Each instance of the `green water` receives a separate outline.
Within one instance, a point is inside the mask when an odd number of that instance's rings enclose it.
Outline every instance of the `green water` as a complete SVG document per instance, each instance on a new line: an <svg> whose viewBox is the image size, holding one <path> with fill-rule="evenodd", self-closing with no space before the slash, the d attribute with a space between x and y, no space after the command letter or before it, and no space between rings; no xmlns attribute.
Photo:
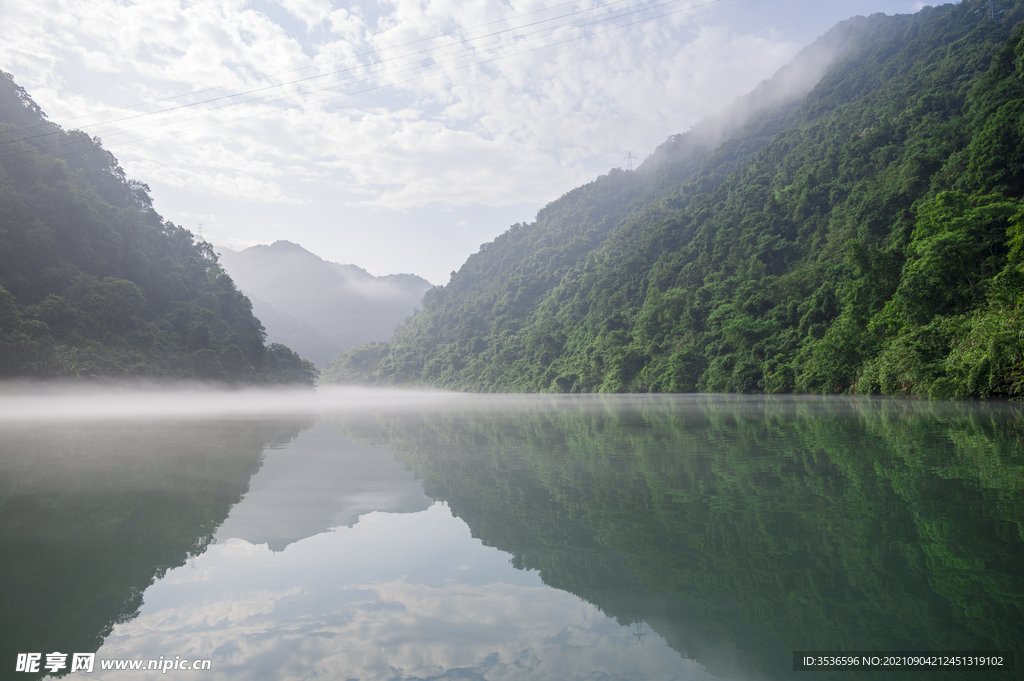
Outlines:
<svg viewBox="0 0 1024 681"><path fill-rule="evenodd" d="M10 678L41 678L45 673L14 673L18 652L96 652L96 679L544 679L1021 678L1021 672L972 670L792 672L793 651L1013 651L1024 662L1024 411L1011 405L849 400L714 397L468 397L323 405L301 414L186 420L42 421L2 425L0 452L0 661ZM209 672L99 670L101 660L162 658L211 659Z"/></svg>

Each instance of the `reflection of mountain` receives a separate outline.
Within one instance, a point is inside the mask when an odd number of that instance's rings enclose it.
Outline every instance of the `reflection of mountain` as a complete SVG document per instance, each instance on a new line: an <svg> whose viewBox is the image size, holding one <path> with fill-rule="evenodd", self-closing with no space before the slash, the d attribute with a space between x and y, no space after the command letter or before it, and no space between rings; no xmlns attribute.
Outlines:
<svg viewBox="0 0 1024 681"><path fill-rule="evenodd" d="M707 665L715 675L734 677L741 668L755 668L771 678L789 677L793 650L1014 650L1020 659L1024 629L1024 475L1019 416L1006 420L985 409L870 402L838 403L740 400L727 403L696 400L654 401L641 411L566 412L547 408L456 419L451 414L351 424L348 432L390 442L398 455L423 479L427 494L446 501L483 542L513 554L516 566L539 570L545 583L581 596L624 623L645 620L678 651ZM954 672L934 671L928 678L961 678Z"/></svg>
<svg viewBox="0 0 1024 681"><path fill-rule="evenodd" d="M269 341L283 343L322 368L340 352L364 343L388 340L396 327L412 314L431 284L420 277L410 274L399 274L377 277L356 266L327 262L298 245L285 241L278 241L269 246L259 245L237 252L219 247L220 262L238 286L252 301L255 315L265 324Z"/></svg>
<svg viewBox="0 0 1024 681"><path fill-rule="evenodd" d="M374 511L403 513L423 511L430 506L431 500L424 495L421 484L399 463L395 461L389 448L354 442L341 437L326 424L320 423L296 439L286 450L267 451L261 471L252 478L248 492L242 502L235 506L216 534L218 540L241 538L253 544L267 543L270 549L281 552L289 544L338 526L353 526L362 514Z"/></svg>
<svg viewBox="0 0 1024 681"><path fill-rule="evenodd" d="M136 615L145 589L172 567L184 565L189 556L202 553L217 528L244 493L267 445L289 441L309 422L217 422L196 423L123 424L50 424L33 429L4 428L0 434L3 455L0 461L0 662L10 671L18 652L95 652L114 625ZM23 679L39 678L30 674L19 674Z"/></svg>

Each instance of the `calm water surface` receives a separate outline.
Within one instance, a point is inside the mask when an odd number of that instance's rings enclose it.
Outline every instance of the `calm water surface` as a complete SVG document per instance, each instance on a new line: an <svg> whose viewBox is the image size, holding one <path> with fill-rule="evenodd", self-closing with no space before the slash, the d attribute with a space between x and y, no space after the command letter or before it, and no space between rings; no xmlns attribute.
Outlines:
<svg viewBox="0 0 1024 681"><path fill-rule="evenodd" d="M1024 653L1024 411L1006 404L942 404L861 399L697 397L506 397L349 392L307 394L195 393L184 398L151 391L141 394L0 396L0 678L43 678L47 672L15 672L18 653L96 652L95 671L68 678L459 680L548 679L1021 678L1021 672L792 672L793 650L1015 651L1019 671ZM211 659L209 672L101 670L103 660Z"/></svg>

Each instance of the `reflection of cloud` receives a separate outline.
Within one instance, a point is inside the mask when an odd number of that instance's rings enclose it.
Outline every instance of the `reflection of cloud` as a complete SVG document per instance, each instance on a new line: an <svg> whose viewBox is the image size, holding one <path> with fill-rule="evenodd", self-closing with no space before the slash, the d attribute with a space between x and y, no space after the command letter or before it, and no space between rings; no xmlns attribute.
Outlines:
<svg viewBox="0 0 1024 681"><path fill-rule="evenodd" d="M299 594L300 588L294 587L280 592L265 591L250 593L234 594L229 598L215 601L189 604L140 616L121 626L120 635L134 637L153 632L162 635L166 632L222 628L229 627L233 630L244 623L255 631L262 628L254 622L273 612L278 601ZM185 583L179 580L172 583Z"/></svg>
<svg viewBox="0 0 1024 681"><path fill-rule="evenodd" d="M137 619L117 626L98 653L98 659L178 657L213 659L213 671L204 673L204 680L239 680L328 678L374 680L445 678L467 678L503 681L514 679L709 679L700 664L683 659L652 631L638 647L632 632L576 596L544 586L536 575L513 569L504 554L473 539L464 523L439 504L416 514L368 513L356 526L297 542L280 554L237 541L212 545L195 563L210 577L203 582L182 580L177 574L192 568L179 567L145 594L146 603ZM134 672L131 679L157 679L156 673Z"/></svg>
<svg viewBox="0 0 1024 681"><path fill-rule="evenodd" d="M640 650L629 633L580 598L548 588L500 584L433 587L399 581L347 587L361 596L339 609L284 620L282 601L295 597L298 591L254 594L195 606L183 606L139 617L136 621L116 627L111 644L100 651L103 659L121 656L145 657L153 647L167 654L215 658L212 679L259 678L270 663L274 673L267 678L298 679L318 674L328 678L386 679L435 677L456 669L472 671L489 681L510 679L709 678L698 663L682 659L654 634L649 634Z"/></svg>
<svg viewBox="0 0 1024 681"><path fill-rule="evenodd" d="M212 578L212 573L206 569L200 570L194 568L190 570L176 570L166 576L165 579L169 584L182 584L192 582L206 581Z"/></svg>

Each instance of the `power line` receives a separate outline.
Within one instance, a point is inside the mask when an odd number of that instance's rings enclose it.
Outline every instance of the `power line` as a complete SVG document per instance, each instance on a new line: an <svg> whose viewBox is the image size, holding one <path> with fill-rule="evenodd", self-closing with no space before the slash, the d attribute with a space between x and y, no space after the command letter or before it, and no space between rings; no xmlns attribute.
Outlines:
<svg viewBox="0 0 1024 681"><path fill-rule="evenodd" d="M116 123L160 114L242 96L348 72L360 68L371 68L395 60L429 53L431 48L377 61L367 65L360 64L333 72L315 75L244 91L162 109L158 111L138 113L125 117L83 126L91 127ZM373 55L407 46L471 31L498 23L511 21L514 17L494 21L472 27L369 52L363 53L321 64L283 72L276 75L284 75L344 61ZM580 13L604 9L631 0L614 0L605 4L583 10L578 10L557 16L463 40L463 44L478 41L573 16ZM178 95L130 106L53 122L58 125L80 119L176 99L200 93L221 90L235 85L277 77L273 75L238 82L232 85L198 91L189 95ZM649 0L632 9L615 11L628 14L649 9L643 5L657 5L659 0ZM573 4L575 2L566 2L552 7L528 12L517 17L523 17ZM26 140L56 134L55 132L46 132L36 136L19 138ZM42 123L15 130L28 130L48 125ZM473 50L468 46L464 51Z"/></svg>
<svg viewBox="0 0 1024 681"><path fill-rule="evenodd" d="M587 38L672 15L685 11L716 3L721 0L710 0L699 5L695 5L641 20L576 37L514 53L476 62L447 70L415 77L394 83L379 85L373 87L307 102L309 104L315 104L333 101L386 88L396 85L403 85L437 75L445 75L476 66L484 65L512 57L530 53ZM268 112L262 112L226 121L222 121L199 127L194 129L203 129L233 122L244 120L263 115ZM110 146L117 146L182 132L187 132L193 129L173 131L127 142L118 143ZM304 103L294 105L274 110L281 111L301 107Z"/></svg>
<svg viewBox="0 0 1024 681"><path fill-rule="evenodd" d="M522 55L633 26L716 3L721 0L710 0L703 3L682 8L602 30L517 52L479 61L442 71L427 74L392 83L387 83L364 89L325 98L304 102L227 120L222 120L196 127L169 131L146 137L105 145L108 149L175 134L179 134L246 120L271 113L297 108L305 105L329 102L394 86L407 84L433 76L450 74L468 68L479 66ZM244 107L275 103L287 100L299 95L289 95L273 100L263 101L260 99L231 105L221 108ZM632 10L619 10L623 13L619 18L645 10L673 4L682 0L668 0L656 4L652 2L644 3L653 6ZM350 84L356 84L380 78L423 69L421 64L397 73L386 73L368 77ZM96 146L61 154L48 154L54 157L61 158L97 150ZM80 138L65 140L59 144L53 145L52 149L79 144L84 141ZM578 22L570 28L580 28L607 21L607 17L582 24ZM338 87L339 83L333 83L327 86L299 94L309 94ZM220 109L185 119L192 120L211 116ZM18 154L18 151L0 157L0 161ZM564 29L560 31L552 31L542 38L571 29ZM136 129L113 134L126 134L142 129ZM40 153L49 153L49 149L43 148ZM539 39L535 36L521 41ZM28 161L7 165L14 166ZM455 61L454 57L446 61ZM444 63L435 60L435 64Z"/></svg>
<svg viewBox="0 0 1024 681"><path fill-rule="evenodd" d="M681 0L669 0L666 2L658 2L653 0L635 7L616 11L605 16L597 19L586 21L578 21L558 27L553 30L547 29L536 31L523 37L509 38L505 40L506 44L511 40L516 40L516 42L523 42L566 32L575 28L581 28L601 23L611 18L616 19L643 11L679 2ZM341 84L336 82L325 86L304 92L288 95L275 99L267 100L262 97L252 99L248 101L231 104L226 106L218 107L212 112L206 112L202 113L197 116L190 116L180 120L195 120L202 118L211 116L218 111L231 108L246 108L263 104L270 104L291 99L299 95L312 93L334 88ZM551 47L575 40L634 25L682 11L685 11L699 7L704 5L697 5L688 7L675 11L622 25L612 27L603 31L598 31L572 39L547 45ZM426 67L422 64L402 64L401 66L410 67L397 71L384 72L375 76L371 75L354 81L352 77L346 79L351 84L364 83L379 78L397 75L413 71L421 70ZM55 152L61 148L76 145L82 140L79 139L66 139L47 148L40 151ZM496 58L477 62L476 65L493 62L503 58L534 51L536 50L527 50L527 51L515 53ZM142 128L137 128L125 130L121 129L112 133L114 136L128 134L147 128L148 124ZM457 60L458 52L452 52L457 56L448 59L439 61L435 59L434 64L441 64L451 62ZM374 90L379 89L385 85L342 95L342 97ZM170 132L137 140L131 140L134 142L161 136L164 134L174 134L175 130ZM463 54L475 52L474 48L471 47L460 50ZM421 79L419 78L412 78L392 85L399 85ZM222 124L223 121L208 125L195 128L200 129ZM106 145L109 147L116 147L128 142L119 142ZM320 101L328 101L339 98L335 97L324 100L318 100L308 103L316 103ZM165 120L160 125L166 125L175 119ZM236 120L244 120L253 116L247 116ZM441 73L446 73L461 69L453 69ZM490 46L489 50L494 50L497 46ZM714 1L703 4L712 4L718 0L713 0ZM293 105L284 109L295 108ZM268 112L261 112L258 116ZM541 34L547 31L546 36ZM81 151L72 153L83 153ZM63 131L57 131L58 134ZM183 132L186 130L176 131ZM611 16L615 14L619 16ZM54 155L61 155L54 153Z"/></svg>
<svg viewBox="0 0 1024 681"><path fill-rule="evenodd" d="M521 36L511 36L501 40L507 44L511 41L518 42L534 40L569 31L575 28L583 28L604 22L677 3L683 0L649 0L633 7L615 10L595 19L586 19L567 23L552 29L539 29ZM415 64L411 62L399 66L412 66L393 73L387 73L367 76L360 79L354 76L307 91L283 96L276 99L265 100L263 96L244 101L214 107L212 111L202 112L197 115L166 119L158 125L166 125L177 120L196 120L214 115L217 111L233 108L244 108L290 100L293 97L334 88L349 80L349 84L367 82L382 77L410 72L424 68L424 64ZM359 67L352 67L332 74L325 74L275 86L268 86L251 91L207 100L207 103L231 98L326 76L353 70ZM571 16L576 12L514 28L495 32L471 39L481 40L547 22L553 19L559 19ZM137 114L123 119L95 124L99 126L110 125L120 121L156 115L205 103L199 103L185 105L147 114ZM62 139L42 150L58 156L57 151L78 144L80 140L70 139ZM448 63L456 60L460 53L464 55L474 53L478 50L470 44L456 51L443 56L456 56L440 61L433 59L435 64ZM59 129L38 135L0 142L0 150L6 142L37 139L48 136L61 135L64 131ZM148 123L140 127L126 129L119 127L109 133L113 136L127 135L150 127ZM417 53L395 57L367 65L359 65L370 69L390 61L430 51L425 50ZM601 6L600 10L628 0L618 0ZM108 131L92 129L93 134L106 135ZM503 45L492 45L486 49L491 51ZM120 146L121 142L107 144L108 147ZM634 22L620 27L633 25L638 22ZM544 30L549 32L543 36Z"/></svg>
<svg viewBox="0 0 1024 681"><path fill-rule="evenodd" d="M564 3L531 11L471 27L429 37L415 40L378 50L357 54L352 56L268 75L237 81L226 85L213 87L184 94L179 94L116 108L52 122L59 125L84 118L133 109L142 106L178 99L185 97L224 89L238 85L267 79L333 64L350 59L357 59L361 57L446 37L510 20L516 17L522 17L575 4L577 0ZM38 124L21 129L29 129L42 126L46 124Z"/></svg>

